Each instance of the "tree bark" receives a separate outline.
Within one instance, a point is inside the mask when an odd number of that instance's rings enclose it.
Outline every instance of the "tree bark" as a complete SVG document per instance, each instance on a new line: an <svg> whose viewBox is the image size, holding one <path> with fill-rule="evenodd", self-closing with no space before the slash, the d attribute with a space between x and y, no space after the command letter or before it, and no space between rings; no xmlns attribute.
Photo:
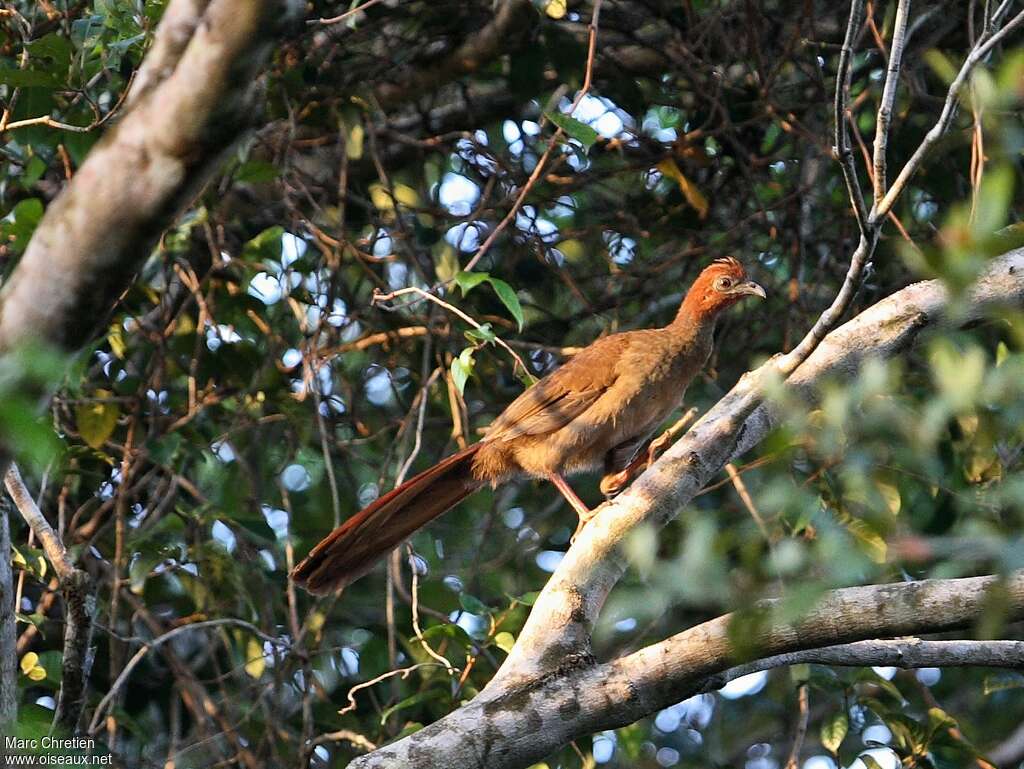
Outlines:
<svg viewBox="0 0 1024 769"><path fill-rule="evenodd" d="M151 51L119 122L98 142L62 193L51 203L16 268L0 294L0 352L7 352L30 339L38 339L72 351L93 337L165 229L215 171L223 155L248 126L254 110L253 83L284 23L298 16L295 0L175 0L168 8Z"/></svg>

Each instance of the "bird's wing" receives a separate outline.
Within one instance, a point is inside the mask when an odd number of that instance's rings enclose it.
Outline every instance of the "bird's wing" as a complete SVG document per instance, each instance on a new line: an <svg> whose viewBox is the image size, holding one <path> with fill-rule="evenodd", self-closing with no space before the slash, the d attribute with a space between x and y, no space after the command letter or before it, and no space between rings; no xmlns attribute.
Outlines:
<svg viewBox="0 0 1024 769"><path fill-rule="evenodd" d="M573 357L559 368L539 381L513 401L493 423L487 433L486 440L509 440L526 435L534 436L552 433L567 425L593 405L615 382L619 375L617 364L629 343L630 332L601 338Z"/></svg>

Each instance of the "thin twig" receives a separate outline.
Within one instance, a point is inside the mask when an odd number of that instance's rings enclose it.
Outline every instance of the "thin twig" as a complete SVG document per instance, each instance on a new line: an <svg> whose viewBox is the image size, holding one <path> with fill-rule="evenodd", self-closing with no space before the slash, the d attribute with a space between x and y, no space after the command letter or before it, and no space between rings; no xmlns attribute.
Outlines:
<svg viewBox="0 0 1024 769"><path fill-rule="evenodd" d="M798 717L791 750L783 769L797 769L799 765L799 758L804 742L808 728L809 716L809 704L808 683L802 683L798 688Z"/></svg>
<svg viewBox="0 0 1024 769"><path fill-rule="evenodd" d="M356 685L351 688L347 694L349 704L337 712L340 715L344 715L356 709L357 705L354 696L356 692L374 685L380 682L399 675L402 680L406 679L412 672L425 667L444 667L438 663L431 662L429 663L418 663L408 667L389 671L370 680Z"/></svg>
<svg viewBox="0 0 1024 769"><path fill-rule="evenodd" d="M331 742L346 741L367 752L376 750L377 746L363 735L348 729L342 729L333 732L324 734L319 736L310 742L308 751L311 755L312 749L317 746Z"/></svg>
<svg viewBox="0 0 1024 769"><path fill-rule="evenodd" d="M191 623L177 627L149 641L145 642L125 666L106 694L97 706L88 729L90 735L95 734L101 727L102 720L107 708L119 690L125 683L132 672L150 651L184 633L205 628L229 625L246 629L263 640L276 645L288 645L284 640L267 634L254 625L246 621L233 618L221 618Z"/></svg>
<svg viewBox="0 0 1024 769"><path fill-rule="evenodd" d="M863 0L852 0L846 33L840 55L836 78L836 87L834 105L834 151L840 164L862 238L867 238L868 228L868 220L846 124L854 43L859 30L863 13Z"/></svg>
<svg viewBox="0 0 1024 769"><path fill-rule="evenodd" d="M448 659L431 647L424 637L419 622L418 577L418 570L413 560L413 552L411 546L408 546L408 552L412 577L411 598L412 596L411 607L413 629L417 639L426 653L432 658L444 665L449 676L461 671L450 663Z"/></svg>
<svg viewBox="0 0 1024 769"><path fill-rule="evenodd" d="M307 25L314 25L319 24L326 25L330 25L342 22L348 18L384 1L382 0L368 0L358 6L347 11L337 16L329 18L320 18L307 21Z"/></svg>
<svg viewBox="0 0 1024 769"><path fill-rule="evenodd" d="M455 306L420 288L412 286L384 294L376 290L371 303L375 305L390 301L400 296L411 294L415 294L440 306L459 317L477 329L481 329L482 325ZM499 337L495 337L495 342L510 354L525 374L530 375L529 370L519 355L503 340Z"/></svg>

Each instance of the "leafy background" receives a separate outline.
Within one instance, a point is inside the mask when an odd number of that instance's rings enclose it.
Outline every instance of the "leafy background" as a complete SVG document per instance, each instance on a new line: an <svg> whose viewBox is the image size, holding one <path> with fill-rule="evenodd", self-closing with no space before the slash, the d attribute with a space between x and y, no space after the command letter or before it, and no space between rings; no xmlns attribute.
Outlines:
<svg viewBox="0 0 1024 769"><path fill-rule="evenodd" d="M100 586L97 646L87 718L138 648L137 642L204 620L241 620L181 633L148 655L117 692L96 736L125 766L327 766L435 720L481 689L505 656L535 596L567 547L575 519L548 484L522 483L478 494L417 535L395 559L339 597L316 600L287 586L287 568L333 526L406 476L473 440L524 386L603 333L668 322L687 284L711 258L736 254L768 290L768 302L743 305L723 319L709 369L689 390L688 404L705 410L752 364L795 343L839 286L857 231L830 147L831 91L846 12L830 2L605 2L591 90L571 117L566 113L585 76L589 2L521 2L495 45L462 70L449 64L461 45L478 45L495 16L490 2L384 2L337 24L311 24L279 49L266 76L256 129L158 246L109 318L81 320L103 331L69 369L38 351L15 362L38 382L61 382L44 419L33 421L34 399L5 386L0 417L44 510ZM594 639L599 658L629 650L767 595L780 595L795 615L831 586L1022 568L1022 317L1008 310L969 330L930 339L892 366L870 365L855 379L825 383L819 409L786 402L786 424L739 467L754 508L723 477L662 533L643 532L628 547L634 565L613 595ZM810 734L798 759L803 768L976 765L1021 729L1024 676L983 670L865 670L802 666L744 679L621 729L581 740L546 761L553 767L783 766L806 692ZM0 262L8 275L46 208L117 113L165 2L7 2L0 45ZM955 127L897 207L856 305L863 307L916 279L937 276L959 291L989 258L1018 240L1023 56L1010 47L975 77ZM934 2L916 10L890 148L891 164L907 159L937 116L946 87L980 22L976 3ZM45 732L59 677L62 621L53 576L28 533L13 516L18 574L23 735ZM853 65L854 140L870 143L894 4L874 3ZM550 162L509 224L466 270L503 218L550 145ZM994 598L976 636L1022 638ZM408 293L380 298L410 286L431 289L460 313ZM348 4L309 3L310 20L342 13ZM752 619L741 611L734 627L740 653ZM416 664L415 669L348 694L355 685ZM341 729L348 737L304 749L309 739ZM593 478L575 483L588 502L600 501Z"/></svg>

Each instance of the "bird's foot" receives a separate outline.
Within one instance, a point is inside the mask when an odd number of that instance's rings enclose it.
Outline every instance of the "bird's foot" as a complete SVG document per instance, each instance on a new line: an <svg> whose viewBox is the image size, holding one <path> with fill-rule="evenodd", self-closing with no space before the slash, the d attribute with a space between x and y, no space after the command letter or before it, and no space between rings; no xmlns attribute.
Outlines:
<svg viewBox="0 0 1024 769"><path fill-rule="evenodd" d="M635 469L632 465L617 473L605 475L601 480L599 486L600 490L609 501L619 494L631 481L635 474Z"/></svg>
<svg viewBox="0 0 1024 769"><path fill-rule="evenodd" d="M574 544L576 539L587 525L601 510L609 502L605 502L592 510L586 510L585 513L577 510L578 516L578 524L576 529L570 539L570 545Z"/></svg>

